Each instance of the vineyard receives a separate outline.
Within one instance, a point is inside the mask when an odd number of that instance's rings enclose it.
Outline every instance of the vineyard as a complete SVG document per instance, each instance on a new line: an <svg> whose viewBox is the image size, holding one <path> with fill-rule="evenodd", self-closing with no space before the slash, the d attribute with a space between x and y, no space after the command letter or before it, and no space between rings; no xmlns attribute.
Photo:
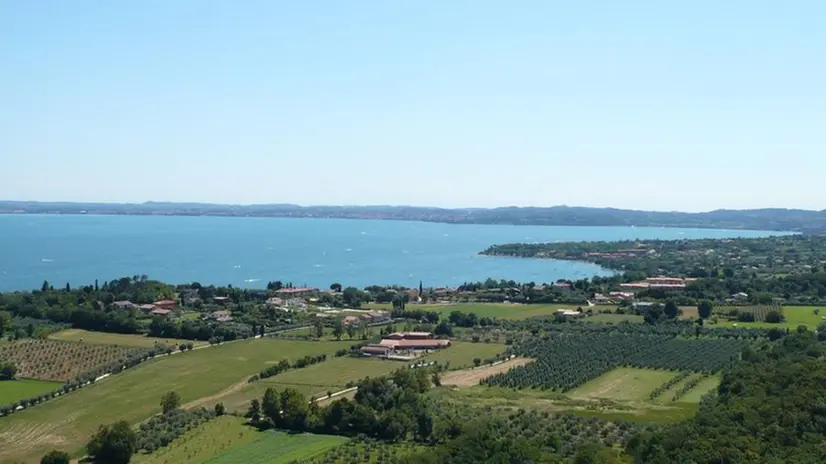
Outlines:
<svg viewBox="0 0 826 464"><path fill-rule="evenodd" d="M779 320L775 321L766 319L772 312L783 316L783 311L781 306L776 304L770 305L720 305L714 307L713 312L720 316L743 322L780 322Z"/></svg>
<svg viewBox="0 0 826 464"><path fill-rule="evenodd" d="M591 333L587 334L553 334L541 338L533 337L520 343L512 350L517 355L535 359L534 362L491 377L485 380L485 384L513 388L530 388L553 389L566 392L617 367L633 367L714 373L736 360L747 342L735 339L684 339L665 336L643 336L639 335Z"/></svg>
<svg viewBox="0 0 826 464"><path fill-rule="evenodd" d="M55 381L69 381L115 363L125 364L129 358L140 352L145 351L110 345L98 345L41 339L24 339L0 345L0 359L12 362L18 367L18 377Z"/></svg>

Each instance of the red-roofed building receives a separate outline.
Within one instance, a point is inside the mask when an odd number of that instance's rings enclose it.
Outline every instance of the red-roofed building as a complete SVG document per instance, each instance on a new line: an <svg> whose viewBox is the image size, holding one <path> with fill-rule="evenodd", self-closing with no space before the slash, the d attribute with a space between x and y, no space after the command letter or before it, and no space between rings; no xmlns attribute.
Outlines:
<svg viewBox="0 0 826 464"><path fill-rule="evenodd" d="M174 308L177 304L178 303L174 300L170 300L166 299L168 300L162 300L154 302L154 306L158 307L159 308L169 309Z"/></svg>

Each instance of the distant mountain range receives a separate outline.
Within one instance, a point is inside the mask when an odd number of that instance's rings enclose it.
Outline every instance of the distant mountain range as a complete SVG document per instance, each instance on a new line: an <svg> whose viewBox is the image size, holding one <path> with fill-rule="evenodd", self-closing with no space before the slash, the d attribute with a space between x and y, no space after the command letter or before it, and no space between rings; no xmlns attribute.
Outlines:
<svg viewBox="0 0 826 464"><path fill-rule="evenodd" d="M55 214L166 215L195 216L233 216L404 220L467 224L603 226L671 227L792 231L806 233L826 233L826 211L783 209L722 210L699 213L640 211L621 209L559 206L547 207L516 207L451 209L428 207L396 206L304 206L289 204L236 205L193 203L148 202L137 204L8 201L0 201L0 213Z"/></svg>

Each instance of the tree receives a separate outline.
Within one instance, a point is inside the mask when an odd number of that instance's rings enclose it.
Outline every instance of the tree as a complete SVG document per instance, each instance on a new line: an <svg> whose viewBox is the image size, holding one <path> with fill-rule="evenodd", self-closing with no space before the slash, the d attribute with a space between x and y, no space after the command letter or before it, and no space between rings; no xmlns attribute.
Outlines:
<svg viewBox="0 0 826 464"><path fill-rule="evenodd" d="M41 287L41 292L45 293L49 291L50 289L50 285L48 281L46 280L45 279Z"/></svg>
<svg viewBox="0 0 826 464"><path fill-rule="evenodd" d="M137 450L137 437L135 432L126 421L120 421L110 426L100 426L97 432L87 444L87 453L91 458L92 462L104 464L128 464L132 456Z"/></svg>
<svg viewBox="0 0 826 464"><path fill-rule="evenodd" d="M354 323L351 323L346 326L346 331L348 336L351 341L356 331L356 327Z"/></svg>
<svg viewBox="0 0 826 464"><path fill-rule="evenodd" d="M434 334L438 336L446 336L450 337L453 336L453 328L449 324L445 322L441 322L435 327Z"/></svg>
<svg viewBox="0 0 826 464"><path fill-rule="evenodd" d="M354 308L359 308L363 300L364 293L354 287L348 287L342 291L342 298L344 303L347 307Z"/></svg>
<svg viewBox="0 0 826 464"><path fill-rule="evenodd" d="M261 415L261 408L260 403L258 399L253 399L250 404L246 417L250 418L254 424L260 421Z"/></svg>
<svg viewBox="0 0 826 464"><path fill-rule="evenodd" d="M168 392L162 397L161 402L161 406L164 415L170 412L179 408L181 403L180 402L180 396L175 392Z"/></svg>
<svg viewBox="0 0 826 464"><path fill-rule="evenodd" d="M336 319L334 323L333 334L338 340L341 340L342 335L344 331L343 328L342 320L340 319Z"/></svg>
<svg viewBox="0 0 826 464"><path fill-rule="evenodd" d="M274 423L277 423L280 415L279 413L280 409L279 399L277 393L272 387L268 387L265 391L261 404L261 409L263 416L269 419Z"/></svg>
<svg viewBox="0 0 826 464"><path fill-rule="evenodd" d="M223 404L224 403L218 402L220 403L216 403L214 409L216 416L223 416L225 413L225 408Z"/></svg>
<svg viewBox="0 0 826 464"><path fill-rule="evenodd" d="M674 300L668 300L665 305L663 310L666 316L670 319L674 319L679 316L680 310L677 304Z"/></svg>
<svg viewBox="0 0 826 464"><path fill-rule="evenodd" d="M701 319L707 319L711 316L713 308L713 303L709 300L701 300L698 305L698 314Z"/></svg>
<svg viewBox="0 0 826 464"><path fill-rule="evenodd" d="M0 380L13 380L17 372L17 368L13 363L9 362L0 362Z"/></svg>
<svg viewBox="0 0 826 464"><path fill-rule="evenodd" d="M770 323L779 323L783 322L784 318L782 314L779 311L773 310L766 313L765 318L765 322Z"/></svg>
<svg viewBox="0 0 826 464"><path fill-rule="evenodd" d="M12 319L11 314L5 311L0 311L0 336L3 336L4 333L12 328Z"/></svg>
<svg viewBox="0 0 826 464"><path fill-rule="evenodd" d="M321 319L317 319L315 323L315 328L316 338L320 338L323 337L324 331L324 327L323 323Z"/></svg>
<svg viewBox="0 0 826 464"><path fill-rule="evenodd" d="M339 283L335 283L331 284L330 288L333 292L340 293L342 292L342 285Z"/></svg>
<svg viewBox="0 0 826 464"><path fill-rule="evenodd" d="M482 361L481 359L477 357L478 358L474 358L473 361L475 367L479 367L480 366Z"/></svg>
<svg viewBox="0 0 826 464"><path fill-rule="evenodd" d="M306 418L308 410L308 402L305 396L293 388L287 388L281 392L279 399L280 411L280 416L277 421L273 421L278 425L293 430L304 430L306 425Z"/></svg>
<svg viewBox="0 0 826 464"><path fill-rule="evenodd" d="M42 464L70 464L70 457L67 453L60 451L54 450L44 456L43 457L40 462Z"/></svg>

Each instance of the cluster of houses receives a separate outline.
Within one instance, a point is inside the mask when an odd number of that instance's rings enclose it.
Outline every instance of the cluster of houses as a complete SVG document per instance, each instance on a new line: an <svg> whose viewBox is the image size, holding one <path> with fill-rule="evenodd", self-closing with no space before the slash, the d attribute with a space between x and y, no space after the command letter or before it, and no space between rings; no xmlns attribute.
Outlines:
<svg viewBox="0 0 826 464"><path fill-rule="evenodd" d="M139 305L127 300L113 301L112 306L117 309L127 310L136 309L146 314L157 316L166 316L172 312L177 305L176 300L160 300L150 304L141 304Z"/></svg>
<svg viewBox="0 0 826 464"><path fill-rule="evenodd" d="M451 343L449 339L436 339L430 332L398 332L389 335L382 339L379 343L367 345L361 348L362 355L366 356L393 359L408 360L430 351L450 347Z"/></svg>
<svg viewBox="0 0 826 464"><path fill-rule="evenodd" d="M652 277L648 278L643 281L634 282L621 284L621 288L630 292L652 289L684 289L689 284L697 280L696 278L673 277L666 277L660 276L658 277Z"/></svg>

